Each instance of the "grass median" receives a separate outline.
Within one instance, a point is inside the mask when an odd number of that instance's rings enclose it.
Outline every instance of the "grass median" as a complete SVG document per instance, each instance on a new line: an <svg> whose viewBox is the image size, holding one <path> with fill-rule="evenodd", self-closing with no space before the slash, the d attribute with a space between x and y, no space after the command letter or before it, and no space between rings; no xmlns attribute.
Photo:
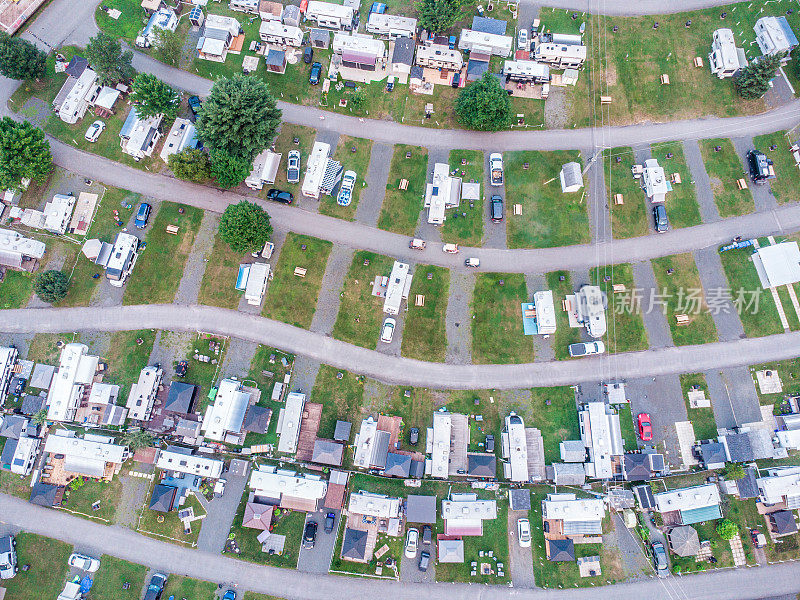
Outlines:
<svg viewBox="0 0 800 600"><path fill-rule="evenodd" d="M446 243L455 243L475 247L480 246L483 236L484 210L484 199L486 192L483 181L484 169L484 156L483 152L471 150L451 150L449 157L449 164L451 172L457 171L462 183L477 182L482 187L479 199L471 202L462 201L459 207L450 211L441 230L442 240Z"/></svg>
<svg viewBox="0 0 800 600"><path fill-rule="evenodd" d="M645 236L649 231L645 192L640 188L639 180L632 178L631 167L634 163L633 149L629 147L620 147L609 150L604 150L602 159L605 171L605 179L608 202L611 212L613 238L620 239ZM615 198L618 194L622 196L620 204Z"/></svg>

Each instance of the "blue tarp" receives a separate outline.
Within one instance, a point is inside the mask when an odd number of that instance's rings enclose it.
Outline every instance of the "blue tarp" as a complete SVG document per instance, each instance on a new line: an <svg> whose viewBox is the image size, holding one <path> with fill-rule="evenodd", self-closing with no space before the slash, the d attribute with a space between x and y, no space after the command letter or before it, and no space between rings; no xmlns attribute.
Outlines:
<svg viewBox="0 0 800 600"><path fill-rule="evenodd" d="M710 506L686 510L681 510L680 512L683 525L689 525L722 518L722 517L719 505Z"/></svg>
<svg viewBox="0 0 800 600"><path fill-rule="evenodd" d="M527 302L521 303L521 307L523 322L524 335L534 335L538 334L538 326L535 317L525 315L526 311L534 311L534 303Z"/></svg>
<svg viewBox="0 0 800 600"><path fill-rule="evenodd" d="M130 111L120 131L119 136L122 138L128 138L133 129L138 118L136 111L134 106Z"/></svg>

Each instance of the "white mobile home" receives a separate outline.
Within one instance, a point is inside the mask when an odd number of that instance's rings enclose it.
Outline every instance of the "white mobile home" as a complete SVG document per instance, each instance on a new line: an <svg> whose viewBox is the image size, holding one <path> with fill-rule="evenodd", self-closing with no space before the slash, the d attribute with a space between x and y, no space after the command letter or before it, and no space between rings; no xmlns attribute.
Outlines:
<svg viewBox="0 0 800 600"><path fill-rule="evenodd" d="M466 29L462 29L458 44L458 48L462 51L475 51L484 54L489 54L502 57L507 57L511 55L513 48L514 41L512 37L503 35L499 35Z"/></svg>
<svg viewBox="0 0 800 600"><path fill-rule="evenodd" d="M141 370L137 383L133 384L130 391L126 405L129 411L128 416L132 419L142 421L149 420L154 403L163 377L163 369L153 366L148 366Z"/></svg>
<svg viewBox="0 0 800 600"><path fill-rule="evenodd" d="M645 161L642 176L642 187L651 203L662 203L665 201L667 192L672 190L670 183L667 180L663 168L658 163L657 159L649 159Z"/></svg>
<svg viewBox="0 0 800 600"><path fill-rule="evenodd" d="M424 206L428 208L428 223L441 226L445 220L445 209L458 206L460 201L462 179L450 176L450 166L446 163L435 163L432 182L427 184Z"/></svg>
<svg viewBox="0 0 800 600"><path fill-rule="evenodd" d="M151 156L157 143L161 137L160 125L163 117L158 115L141 119L133 106L120 131L120 144L123 152L132 156L138 161L145 157Z"/></svg>
<svg viewBox="0 0 800 600"><path fill-rule="evenodd" d="M253 14L259 14L260 0L229 0L229 9L235 11Z"/></svg>
<svg viewBox="0 0 800 600"><path fill-rule="evenodd" d="M798 44L798 40L790 26L786 17L766 16L758 19L753 28L756 34L756 41L763 55L767 56L782 53L790 53ZM784 60L788 60L788 55Z"/></svg>
<svg viewBox="0 0 800 600"><path fill-rule="evenodd" d="M539 62L547 63L558 68L580 68L586 60L587 54L586 46L580 45L575 45L559 44L550 42L536 45L534 53L534 59Z"/></svg>
<svg viewBox="0 0 800 600"><path fill-rule="evenodd" d="M400 37L414 38L417 26L417 19L395 15L372 13L369 17L366 27L366 31L379 36L384 36L393 39Z"/></svg>
<svg viewBox="0 0 800 600"><path fill-rule="evenodd" d="M270 265L266 263L253 263L249 265L249 269L245 291L245 298L248 304L254 306L261 306L270 275Z"/></svg>
<svg viewBox="0 0 800 600"><path fill-rule="evenodd" d="M244 41L244 35L240 36L241 25L235 18L219 15L209 14L204 23L201 37L197 42L198 58L224 63L228 52L240 52ZM236 39L236 47L232 47Z"/></svg>
<svg viewBox="0 0 800 600"><path fill-rule="evenodd" d="M277 432L279 436L278 446L277 451L285 453L292 453L296 452L299 438L299 432L306 398L305 394L293 392L286 397L285 407L280 409L277 427Z"/></svg>
<svg viewBox="0 0 800 600"><path fill-rule="evenodd" d="M410 268L408 264L395 261L390 275L385 297L383 311L388 314L395 315L399 313L402 300L408 298L412 277L409 271Z"/></svg>
<svg viewBox="0 0 800 600"><path fill-rule="evenodd" d="M147 24L140 34L135 38L135 43L138 47L145 48L150 47L156 40L157 31L161 30L173 32L176 31L178 24L178 18L173 10L167 7L162 7L152 14Z"/></svg>
<svg viewBox="0 0 800 600"><path fill-rule="evenodd" d="M58 369L49 388L47 400L48 410L47 419L53 421L68 422L74 419L77 409L84 394L85 387L93 382L99 361L99 356L88 355L88 346L77 343L69 343L62 348Z"/></svg>
<svg viewBox="0 0 800 600"><path fill-rule="evenodd" d="M166 163L170 155L178 153L187 148L196 148L200 145L196 137L196 129L194 125L190 120L178 117L175 120L166 137L164 145L160 153L161 159Z"/></svg>
<svg viewBox="0 0 800 600"><path fill-rule="evenodd" d="M463 55L459 50L451 49L446 45L434 44L422 44L417 47L416 56L416 64L422 67L455 71L460 71L463 66Z"/></svg>
<svg viewBox="0 0 800 600"><path fill-rule="evenodd" d="M430 454L431 458L429 460L430 467L426 468L426 472L435 478L447 479L449 472L452 421L452 417L450 413L437 411L433 415L433 426L428 429L428 434L426 438L426 453Z"/></svg>
<svg viewBox="0 0 800 600"><path fill-rule="evenodd" d="M305 15L307 20L314 21L318 27L340 30L352 30L353 24L356 11L352 6L347 6L314 0L309 0Z"/></svg>
<svg viewBox="0 0 800 600"><path fill-rule="evenodd" d="M315 142L308 159L305 175L301 190L304 195L309 197L318 199L320 195L320 188L322 184L325 173L330 152L330 145L322 142Z"/></svg>
<svg viewBox="0 0 800 600"><path fill-rule="evenodd" d="M534 61L526 60L516 60L510 61L506 60L504 64L502 72L508 80L512 81L538 83L547 83L550 79L550 69L548 65Z"/></svg>
<svg viewBox="0 0 800 600"><path fill-rule="evenodd" d="M332 48L335 54L341 56L343 66L348 68L374 72L386 59L387 55L386 45L384 41L365 34L349 34L336 32L333 39Z"/></svg>
<svg viewBox="0 0 800 600"><path fill-rule="evenodd" d="M24 261L34 260L38 260L44 257L46 247L45 243L31 238L26 238L16 231L4 229L0 229L0 265L16 269L22 269ZM0 399L4 396L0 386Z"/></svg>
<svg viewBox="0 0 800 600"><path fill-rule="evenodd" d="M729 29L723 28L714 31L712 38L712 44L711 51L708 56L710 71L720 79L734 77L743 68L748 64L743 48L737 48L735 43L733 31Z"/></svg>
<svg viewBox="0 0 800 600"><path fill-rule="evenodd" d="M69 124L74 124L83 118L87 110L97 97L101 88L96 85L97 75L95 71L90 68L86 68L77 79L70 76L63 86L70 88L63 99L56 98L58 104L55 108L60 119Z"/></svg>
<svg viewBox="0 0 800 600"><path fill-rule="evenodd" d="M536 291L533 296L533 301L536 314L537 334L548 335L556 332L556 317L554 305L553 294L551 290Z"/></svg>
<svg viewBox="0 0 800 600"><path fill-rule="evenodd" d="M262 41L282 47L298 47L302 45L304 35L302 30L298 27L283 24L278 20L266 20L261 23L259 30L259 36Z"/></svg>
<svg viewBox="0 0 800 600"><path fill-rule="evenodd" d="M58 235L64 235L70 222L76 201L75 196L71 195L57 194L53 196L52 200L47 202L42 212L34 209L24 209L21 219L22 224L37 229L42 229Z"/></svg>
<svg viewBox="0 0 800 600"><path fill-rule="evenodd" d="M578 413L582 441L588 452L589 459L585 466L587 476L599 479L609 479L615 476L615 464L619 465L620 460L624 452L624 441L621 435L620 417L609 405L601 401L594 401L582 406Z"/></svg>
<svg viewBox="0 0 800 600"><path fill-rule="evenodd" d="M259 190L263 188L264 184L274 184L277 174L282 156L267 149L256 156L253 162L253 168L250 174L245 180L245 184L250 188L255 190Z"/></svg>
<svg viewBox="0 0 800 600"><path fill-rule="evenodd" d="M161 469L216 479L222 475L224 465L224 461L200 455L193 455L190 449L174 446L169 446L165 449L159 450L156 462L156 466Z"/></svg>
<svg viewBox="0 0 800 600"><path fill-rule="evenodd" d="M115 240L111 254L105 266L106 277L108 278L111 285L115 287L122 287L125 281L132 271L135 265L138 255L139 241L136 236L123 232L119 232Z"/></svg>
<svg viewBox="0 0 800 600"><path fill-rule="evenodd" d="M18 350L13 347L0 347L0 407L8 392L9 385L14 375L13 371L18 357Z"/></svg>
<svg viewBox="0 0 800 600"><path fill-rule="evenodd" d="M244 440L235 441L241 433L245 414L250 404L251 394L243 389L241 382L233 379L223 379L220 383L213 403L206 410L201 427L206 439L217 441L225 441L239 444Z"/></svg>

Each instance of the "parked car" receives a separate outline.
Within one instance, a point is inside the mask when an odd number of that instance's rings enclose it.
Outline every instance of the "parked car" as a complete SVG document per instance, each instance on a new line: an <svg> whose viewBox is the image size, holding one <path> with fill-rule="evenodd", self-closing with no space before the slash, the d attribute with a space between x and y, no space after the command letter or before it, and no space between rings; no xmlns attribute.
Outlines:
<svg viewBox="0 0 800 600"><path fill-rule="evenodd" d="M163 592L164 586L167 580L167 576L161 573L155 573L151 578L143 600L159 600Z"/></svg>
<svg viewBox="0 0 800 600"><path fill-rule="evenodd" d="M421 250L425 249L426 243L423 239L413 238L409 243L409 249Z"/></svg>
<svg viewBox="0 0 800 600"><path fill-rule="evenodd" d="M656 204L653 208L654 227L657 233L662 233L668 231L669 227L669 223L665 206L662 204Z"/></svg>
<svg viewBox="0 0 800 600"><path fill-rule="evenodd" d="M85 134L85 139L88 141L93 143L96 142L105 128L105 123L100 120L96 120L90 125Z"/></svg>
<svg viewBox="0 0 800 600"><path fill-rule="evenodd" d="M457 39L455 35L450 35L448 41L448 48L452 50L455 49Z"/></svg>
<svg viewBox="0 0 800 600"><path fill-rule="evenodd" d="M415 558L417 554L419 547L419 531L415 528L409 528L406 538L405 544L405 548L404 552L406 557L411 558Z"/></svg>
<svg viewBox="0 0 800 600"><path fill-rule="evenodd" d="M766 536L757 529L750 529L751 538L752 542L755 548L764 548L766 545Z"/></svg>
<svg viewBox="0 0 800 600"><path fill-rule="evenodd" d="M135 227L141 229L145 228L149 220L149 218L152 208L150 204L144 202L140 204L134 222Z"/></svg>
<svg viewBox="0 0 800 600"><path fill-rule="evenodd" d="M267 194L267 199L286 204L292 204L293 200L293 195L289 192L280 190L276 188L271 188Z"/></svg>
<svg viewBox="0 0 800 600"><path fill-rule="evenodd" d="M493 453L495 448L495 437L491 434L487 434L485 438L485 451L488 453Z"/></svg>
<svg viewBox="0 0 800 600"><path fill-rule="evenodd" d="M590 355L601 354L605 352L605 347L603 341L593 341L591 342L570 344L568 350L571 357L587 356Z"/></svg>
<svg viewBox="0 0 800 600"><path fill-rule="evenodd" d="M218 479L214 486L214 496L219 497L223 496L225 489L226 483L226 479Z"/></svg>
<svg viewBox="0 0 800 600"><path fill-rule="evenodd" d="M444 253L454 254L458 254L459 253L459 249L458 244L452 244L444 243L442 249Z"/></svg>
<svg viewBox="0 0 800 600"><path fill-rule="evenodd" d="M415 427L411 427L409 431L409 444L413 446L417 446L419 439L419 429Z"/></svg>
<svg viewBox="0 0 800 600"><path fill-rule="evenodd" d="M395 328L396 324L396 319L389 317L387 317L383 324L380 340L385 343L389 343L392 341Z"/></svg>
<svg viewBox="0 0 800 600"><path fill-rule="evenodd" d="M287 172L287 182L292 183L297 183L300 179L301 157L301 153L297 150L293 150L288 153Z"/></svg>
<svg viewBox="0 0 800 600"><path fill-rule="evenodd" d="M317 522L312 520L307 522L305 526L302 543L303 548L310 549L314 547L317 533L318 526Z"/></svg>
<svg viewBox="0 0 800 600"><path fill-rule="evenodd" d="M432 542L432 530L430 525L424 525L422 531L422 543L425 545L430 545Z"/></svg>
<svg viewBox="0 0 800 600"><path fill-rule="evenodd" d="M228 589L224 594L221 599L222 600L236 600L236 591L232 589Z"/></svg>
<svg viewBox="0 0 800 600"><path fill-rule="evenodd" d="M667 577L669 573L669 566L665 549L663 543L659 541L654 541L652 544L652 551L653 563L659 577Z"/></svg>
<svg viewBox="0 0 800 600"><path fill-rule="evenodd" d="M471 258L467 258L465 261L465 266L470 267L476 268L480 267L480 259L478 258L473 257Z"/></svg>
<svg viewBox="0 0 800 600"><path fill-rule="evenodd" d="M339 192L337 196L337 204L346 207L351 203L353 191L356 183L357 175L355 171L349 170L344 173Z"/></svg>
<svg viewBox="0 0 800 600"><path fill-rule="evenodd" d="M317 85L319 84L322 67L321 63L316 62L312 65L310 73L309 79L310 85Z"/></svg>
<svg viewBox="0 0 800 600"><path fill-rule="evenodd" d="M420 558L418 567L420 571L424 572L428 569L430 562L430 553L427 551L422 551L420 554Z"/></svg>
<svg viewBox="0 0 800 600"><path fill-rule="evenodd" d="M520 29L518 33L517 40L517 50L529 50L528 39L528 31L525 29Z"/></svg>
<svg viewBox="0 0 800 600"><path fill-rule="evenodd" d="M503 200L501 196L497 195L493 195L491 198L490 207L490 215L492 222L497 223L501 222L503 219Z"/></svg>
<svg viewBox="0 0 800 600"><path fill-rule="evenodd" d="M16 548L16 542L14 537L10 535L0 537L0 580L13 578L16 574L18 570Z"/></svg>
<svg viewBox="0 0 800 600"><path fill-rule="evenodd" d="M77 553L72 553L68 559L68 566L89 572L96 572L100 566L100 562L98 559Z"/></svg>
<svg viewBox="0 0 800 600"><path fill-rule="evenodd" d="M531 547L531 534L530 523L527 518L520 518L517 522L518 540L520 547L525 548Z"/></svg>
<svg viewBox="0 0 800 600"><path fill-rule="evenodd" d="M202 105L200 100L198 96L192 96L188 98L187 103L193 117L197 117L200 111Z"/></svg>
<svg viewBox="0 0 800 600"><path fill-rule="evenodd" d="M460 72L455 72L452 77L451 83L451 87L454 88L458 88L460 85Z"/></svg>
<svg viewBox="0 0 800 600"><path fill-rule="evenodd" d="M308 46L304 49L303 56L303 62L306 64L311 64L313 59L314 52L312 46Z"/></svg>
<svg viewBox="0 0 800 600"><path fill-rule="evenodd" d="M498 153L491 153L490 158L491 184L493 186L499 186L503 184L504 178L504 170L502 154Z"/></svg>
<svg viewBox="0 0 800 600"><path fill-rule="evenodd" d="M332 533L335 523L336 516L334 512L327 512L324 523L324 529L325 533Z"/></svg>
<svg viewBox="0 0 800 600"><path fill-rule="evenodd" d="M650 415L647 413L639 413L637 420L639 433L641 440L647 442L652 441L653 437L652 425Z"/></svg>
<svg viewBox="0 0 800 600"><path fill-rule="evenodd" d="M766 183L768 179L774 178L773 161L769 159L761 152L757 150L749 150L746 155L751 181L758 185Z"/></svg>
<svg viewBox="0 0 800 600"><path fill-rule="evenodd" d="M25 389L27 382L26 378L18 377L15 382L12 379L13 386L10 390L10 394L17 396L21 396Z"/></svg>

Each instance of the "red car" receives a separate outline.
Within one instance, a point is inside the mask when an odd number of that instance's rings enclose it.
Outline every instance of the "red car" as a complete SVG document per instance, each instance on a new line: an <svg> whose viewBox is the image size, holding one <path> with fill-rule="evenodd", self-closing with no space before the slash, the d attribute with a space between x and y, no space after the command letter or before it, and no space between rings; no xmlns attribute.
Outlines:
<svg viewBox="0 0 800 600"><path fill-rule="evenodd" d="M653 435L650 415L647 413L640 413L637 418L638 420L638 425L639 433L641 440L647 442L653 440Z"/></svg>

